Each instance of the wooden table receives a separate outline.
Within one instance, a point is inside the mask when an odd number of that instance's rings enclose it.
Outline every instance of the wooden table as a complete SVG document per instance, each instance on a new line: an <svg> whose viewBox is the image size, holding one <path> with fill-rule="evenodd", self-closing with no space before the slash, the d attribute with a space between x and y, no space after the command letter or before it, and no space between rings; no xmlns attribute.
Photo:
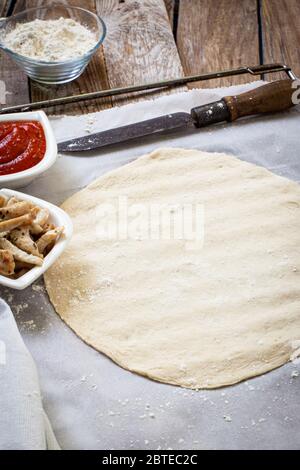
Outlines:
<svg viewBox="0 0 300 470"><path fill-rule="evenodd" d="M290 65L300 77L300 0L83 0L59 0L64 4L83 7L98 13L105 21L108 31L104 44L79 79L69 84L57 86L47 86L32 82L20 71L4 53L0 53L0 64L2 87L1 104L11 105L108 88L143 83L181 76L185 74L208 72L246 65L253 65L261 63L280 62ZM53 114L74 114L91 112L123 104L130 101L156 96L167 91L152 92L128 96L57 107L47 110ZM0 16L7 16L31 7L49 5L53 4L52 0L0 0ZM248 75L207 82L202 82L198 86L204 87L221 86L251 81Z"/></svg>

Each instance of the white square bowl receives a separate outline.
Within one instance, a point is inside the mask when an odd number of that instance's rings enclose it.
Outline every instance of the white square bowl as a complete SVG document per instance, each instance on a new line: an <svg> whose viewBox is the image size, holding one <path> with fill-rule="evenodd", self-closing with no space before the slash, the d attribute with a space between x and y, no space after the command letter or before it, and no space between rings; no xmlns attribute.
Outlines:
<svg viewBox="0 0 300 470"><path fill-rule="evenodd" d="M57 143L51 126L46 114L42 111L38 111L34 112L27 112L7 114L0 115L0 126L2 122L17 121L38 121L42 126L44 131L46 142L46 151L42 160L36 165L26 170L6 175L0 175L0 188L2 187L15 188L22 187L28 184L38 176L50 168L55 162L57 158Z"/></svg>
<svg viewBox="0 0 300 470"><path fill-rule="evenodd" d="M42 208L45 208L49 210L50 216L49 220L57 226L64 226L64 234L59 238L50 252L46 256L43 261L43 265L34 267L18 279L11 279L4 276L0 275L0 284L4 286L19 290L26 288L42 275L57 259L62 253L68 244L72 236L73 230L73 224L68 214L58 207L46 201L14 190L6 189L0 189L0 195L8 197L15 197L21 200L29 201Z"/></svg>

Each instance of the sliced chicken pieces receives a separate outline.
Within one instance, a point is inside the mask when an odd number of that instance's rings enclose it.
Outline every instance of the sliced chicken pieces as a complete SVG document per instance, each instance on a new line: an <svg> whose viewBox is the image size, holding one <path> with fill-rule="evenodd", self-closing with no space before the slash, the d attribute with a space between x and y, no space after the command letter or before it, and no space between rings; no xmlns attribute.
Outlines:
<svg viewBox="0 0 300 470"><path fill-rule="evenodd" d="M1 275L10 276L14 273L15 267L15 263L13 254L8 250L4 249L0 249L0 273Z"/></svg>
<svg viewBox="0 0 300 470"><path fill-rule="evenodd" d="M30 235L30 231L29 227L20 227L22 228L17 228L11 231L9 237L13 244L15 245L22 250L27 252L28 253L33 255L42 257L42 256L39 251L37 245L32 239Z"/></svg>

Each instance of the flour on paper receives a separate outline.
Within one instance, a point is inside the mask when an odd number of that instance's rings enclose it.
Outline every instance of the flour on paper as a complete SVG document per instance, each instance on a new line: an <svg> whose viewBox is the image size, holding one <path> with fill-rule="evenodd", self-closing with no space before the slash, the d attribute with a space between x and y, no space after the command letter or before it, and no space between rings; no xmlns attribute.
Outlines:
<svg viewBox="0 0 300 470"><path fill-rule="evenodd" d="M74 224L74 236L68 248L58 261L45 275L46 286L52 303L60 316L85 342L107 355L124 368L159 381L194 389L222 387L267 372L289 361L296 349L292 346L300 337L300 188L298 184L275 175L265 169L226 155L179 149L161 149L103 176L64 202L63 207L72 217ZM99 206L117 199L121 194L138 203L156 202L178 204L188 201L200 203L205 207L204 243L197 249L187 250L184 240L145 240L141 239L99 240L96 234L100 222Z"/></svg>

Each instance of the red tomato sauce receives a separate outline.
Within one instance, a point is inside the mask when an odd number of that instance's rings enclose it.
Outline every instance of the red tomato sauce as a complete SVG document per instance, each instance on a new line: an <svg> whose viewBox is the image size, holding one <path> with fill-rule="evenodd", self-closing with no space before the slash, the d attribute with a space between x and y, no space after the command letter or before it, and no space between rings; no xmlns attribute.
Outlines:
<svg viewBox="0 0 300 470"><path fill-rule="evenodd" d="M0 123L0 175L6 175L23 171L37 165L44 157L46 150L46 141L44 131L42 125L36 121L12 121Z"/></svg>

